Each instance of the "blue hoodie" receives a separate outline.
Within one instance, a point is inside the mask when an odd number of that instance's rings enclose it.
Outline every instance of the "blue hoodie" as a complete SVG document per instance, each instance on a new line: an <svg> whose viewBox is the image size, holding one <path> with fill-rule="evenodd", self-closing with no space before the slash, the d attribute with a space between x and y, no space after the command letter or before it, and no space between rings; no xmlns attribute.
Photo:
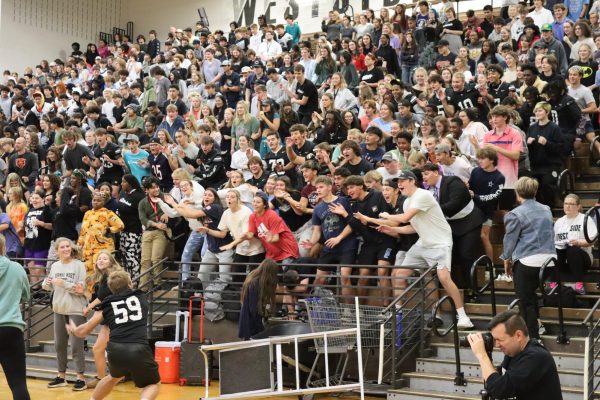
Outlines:
<svg viewBox="0 0 600 400"><path fill-rule="evenodd" d="M22 330L26 327L20 309L20 304L26 302L30 296L30 291L29 284L26 273L23 267L19 264L10 260L6 257L0 255L0 311L0 327L14 327Z"/></svg>

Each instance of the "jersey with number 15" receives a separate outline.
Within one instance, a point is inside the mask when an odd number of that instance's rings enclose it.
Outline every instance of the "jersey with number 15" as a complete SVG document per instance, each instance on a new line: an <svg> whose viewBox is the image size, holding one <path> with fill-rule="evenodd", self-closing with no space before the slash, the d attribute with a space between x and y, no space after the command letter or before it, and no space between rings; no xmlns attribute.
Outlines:
<svg viewBox="0 0 600 400"><path fill-rule="evenodd" d="M110 328L110 336L109 341L113 343L135 343L148 344L146 327L148 312L148 304L144 294L138 290L128 290L124 292L106 297L103 302L96 307L96 310L102 311L105 324Z"/></svg>

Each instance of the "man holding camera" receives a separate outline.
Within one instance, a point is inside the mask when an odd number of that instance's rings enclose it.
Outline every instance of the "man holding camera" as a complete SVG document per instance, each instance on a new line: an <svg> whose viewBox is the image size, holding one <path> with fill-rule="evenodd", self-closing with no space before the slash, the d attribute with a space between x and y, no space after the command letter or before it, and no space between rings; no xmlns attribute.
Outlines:
<svg viewBox="0 0 600 400"><path fill-rule="evenodd" d="M520 400L562 400L561 387L556 365L551 354L538 340L529 338L528 330L525 322L516 310L508 310L496 315L491 321L489 327L493 338L489 338L489 333L475 333L468 335L468 342L480 365L487 392L490 398L498 399L513 398ZM492 352L494 343L504 353L505 357L500 367L495 368L487 352Z"/></svg>

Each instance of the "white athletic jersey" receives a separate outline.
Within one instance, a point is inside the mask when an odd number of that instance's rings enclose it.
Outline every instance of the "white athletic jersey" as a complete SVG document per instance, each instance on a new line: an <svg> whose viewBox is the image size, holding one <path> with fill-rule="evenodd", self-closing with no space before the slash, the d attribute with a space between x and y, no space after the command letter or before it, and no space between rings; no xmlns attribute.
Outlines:
<svg viewBox="0 0 600 400"><path fill-rule="evenodd" d="M430 192L420 188L417 189L404 203L403 210L405 212L413 207L419 210L410 221L411 224L419 236L419 238L416 244L426 248L436 248L452 246L452 231L438 203Z"/></svg>

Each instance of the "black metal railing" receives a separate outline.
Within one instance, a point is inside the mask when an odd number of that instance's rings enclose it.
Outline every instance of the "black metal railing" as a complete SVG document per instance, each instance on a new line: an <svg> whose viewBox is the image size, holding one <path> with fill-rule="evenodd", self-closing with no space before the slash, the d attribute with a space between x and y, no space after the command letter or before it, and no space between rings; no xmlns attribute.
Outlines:
<svg viewBox="0 0 600 400"><path fill-rule="evenodd" d="M557 186L560 197L562 201L568 194L575 192L575 180L574 175L569 169L565 169L558 174L557 182Z"/></svg>
<svg viewBox="0 0 600 400"><path fill-rule="evenodd" d="M456 367L454 382L455 386L466 386L467 382L465 379L464 374L461 370L460 351L458 331L457 310L455 302L450 296L446 295L437 302L432 311L432 320L436 320L435 319L441 306L444 302L449 302L451 309L452 324L447 328L441 332L439 330L435 323L432 324L432 331L436 336L443 337L452 331L453 331L453 336L455 355L455 369Z"/></svg>
<svg viewBox="0 0 600 400"><path fill-rule="evenodd" d="M397 388L405 383L401 378L402 368L408 360L416 354L424 355L427 332L425 331L426 323L425 316L434 305L437 298L437 287L438 281L435 268L420 271L421 275L415 280L381 312L389 317L383 322L392 321L392 338L391 355L383 361L383 368L386 372L383 376L383 381L389 382L393 388ZM435 320L431 320L431 324L435 326ZM401 329L398 328L401 323Z"/></svg>
<svg viewBox="0 0 600 400"><path fill-rule="evenodd" d="M583 224L583 231L585 240L589 243L593 243L598 237L598 221L600 221L600 205L595 205L588 210L585 214ZM589 230L590 222L590 218L596 227L596 235L593 237L590 236Z"/></svg>
<svg viewBox="0 0 600 400"><path fill-rule="evenodd" d="M590 148L589 157L590 164L595 164L598 159L600 159L600 155L596 149L596 143L600 141L600 136L596 136L592 141L590 144Z"/></svg>
<svg viewBox="0 0 600 400"><path fill-rule="evenodd" d="M371 277L366 285L344 285L341 281L341 266L337 265L324 266L320 265L320 269L324 267L333 272L324 283L315 284L316 273L299 273L299 281L308 278L309 282L301 293L296 292L291 303L284 301L282 306L292 310L303 298L325 296L331 296L339 303L350 303L355 294L346 294L345 289L364 290L366 294L358 295L361 304L380 306L382 319L379 323L385 326L391 321L392 328L385 332L384 340L386 344L384 354L382 384L401 385L401 373L406 371L409 359L417 354L424 354L427 332L424 328L426 324L426 316L437 301L438 283L434 268L410 268L420 273L418 277L408 278L410 284L406 285L406 279L389 276L377 276L377 270L382 267L375 265L360 266L356 269L368 269ZM148 322L148 331L152 332L155 325L176 308L187 308L187 301L190 295L202 292L205 297L206 303L219 302L224 312L230 314L239 313L239 296L244 278L248 275L245 268L252 269L258 264L246 263L227 263L233 267L245 267L242 271L223 273L218 271L219 263L167 261L165 258L145 272L147 279L141 289L146 289L151 309L152 318ZM189 264L192 271L197 271L202 267L210 266L215 269L214 274L223 274L231 278L231 282L222 290L216 300L211 295L210 283L204 289L197 278L197 272L191 272L191 279L182 281L182 264ZM301 308L298 313L291 311L287 316L273 313L275 317L306 320ZM289 264L281 267L295 267L301 269L308 267L317 268L315 264ZM403 291L399 296L383 295L382 291L396 292ZM280 287L277 294L281 296L291 294ZM350 274L347 278L354 281L363 276ZM381 288L381 281L390 281L389 287ZM390 272L401 267L389 266ZM145 280L142 275L136 282Z"/></svg>
<svg viewBox="0 0 600 400"><path fill-rule="evenodd" d="M477 302L479 296L484 294L489 288L491 299L491 313L492 317L496 315L497 311L495 285L495 272L493 262L487 255L483 255L476 260L472 265L470 272L472 297L471 296L471 301ZM486 271L490 276L486 278L487 282L480 288L478 286L478 279L477 272L480 265L484 266Z"/></svg>
<svg viewBox="0 0 600 400"><path fill-rule="evenodd" d="M547 259L541 267L539 273L539 288L541 293L544 293L546 279L550 276L556 280L556 285L552 288L548 294L550 296L557 292L558 311L559 333L556 340L558 344L567 344L570 342L565 330L564 325L562 290L562 281L560 272L558 269L557 259L554 257ZM552 265L554 274L548 272L548 269Z"/></svg>
<svg viewBox="0 0 600 400"><path fill-rule="evenodd" d="M133 21L128 21L126 24L126 28L127 36L133 41L136 39L133 37L134 31L133 32L134 25Z"/></svg>
<svg viewBox="0 0 600 400"><path fill-rule="evenodd" d="M584 382L585 391L584 392L584 399L589 400L596 399L595 393L600 385L600 380L596 379L596 378L600 372L600 363L598 362L600 359L600 319L595 319L594 317L600 305L600 299L598 299L581 324L588 327L588 336L586 342L587 359L588 363L584 366L586 373L583 375L587 378Z"/></svg>
<svg viewBox="0 0 600 400"><path fill-rule="evenodd" d="M113 43L113 36L111 33L103 32L99 32L99 39L103 40L107 45L109 45Z"/></svg>
<svg viewBox="0 0 600 400"><path fill-rule="evenodd" d="M22 305L22 312L25 323L24 335L26 350L28 352L35 351L38 347L33 345L32 338L41 333L53 325L53 316L49 309L51 308L49 292L42 289L42 284L47 275L46 271L49 271L48 266L52 264L55 260L36 258L11 258L11 260L20 263L28 273L30 281L30 296L26 303ZM36 282L31 282L33 276L39 278ZM34 269L42 273L36 274L32 274ZM36 262L43 265L30 264Z"/></svg>
<svg viewBox="0 0 600 400"><path fill-rule="evenodd" d="M121 28L115 27L112 28L113 38L117 33L121 38L122 40L123 36L127 34L126 30Z"/></svg>

